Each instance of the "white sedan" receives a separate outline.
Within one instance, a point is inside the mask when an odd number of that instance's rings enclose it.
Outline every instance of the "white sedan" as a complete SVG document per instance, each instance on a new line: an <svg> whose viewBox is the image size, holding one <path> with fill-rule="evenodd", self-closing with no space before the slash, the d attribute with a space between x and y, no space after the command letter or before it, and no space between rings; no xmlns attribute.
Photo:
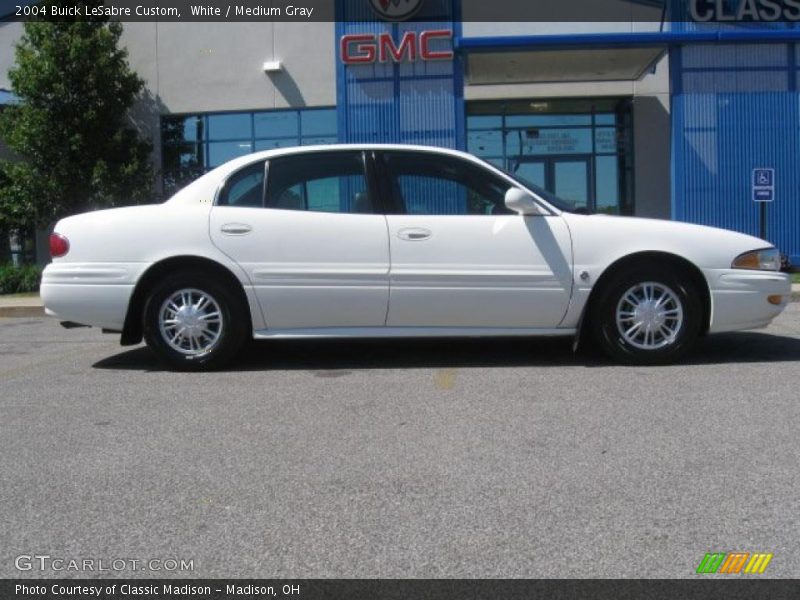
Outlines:
<svg viewBox="0 0 800 600"><path fill-rule="evenodd" d="M248 338L479 336L577 336L590 333L607 353L623 363L654 364L678 360L702 334L764 327L786 307L791 291L789 275L780 272L780 252L765 241L735 232L675 222L574 213L564 201L471 155L437 148L397 145L341 145L273 150L236 159L200 177L163 204L97 211L60 220L51 238L52 263L44 270L41 291L47 313L64 321L120 332L123 346L145 342L169 364L182 369L216 369L235 357Z"/></svg>

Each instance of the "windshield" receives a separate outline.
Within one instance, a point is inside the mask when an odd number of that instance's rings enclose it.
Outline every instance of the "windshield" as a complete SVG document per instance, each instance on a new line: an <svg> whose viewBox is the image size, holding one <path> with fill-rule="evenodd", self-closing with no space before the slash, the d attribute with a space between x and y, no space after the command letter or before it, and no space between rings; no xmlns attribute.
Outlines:
<svg viewBox="0 0 800 600"><path fill-rule="evenodd" d="M560 210L567 212L585 211L581 208L576 208L575 203L559 197L516 173L512 173L504 169L502 169L507 175L546 201Z"/></svg>

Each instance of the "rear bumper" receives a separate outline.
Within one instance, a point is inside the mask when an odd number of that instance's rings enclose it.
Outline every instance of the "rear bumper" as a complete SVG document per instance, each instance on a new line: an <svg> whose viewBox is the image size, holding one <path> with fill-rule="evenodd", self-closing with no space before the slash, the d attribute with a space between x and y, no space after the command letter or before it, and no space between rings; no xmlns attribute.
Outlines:
<svg viewBox="0 0 800 600"><path fill-rule="evenodd" d="M102 285L46 284L42 283L40 290L46 314L62 321L67 321L114 330L122 330L128 306L133 290L133 285Z"/></svg>
<svg viewBox="0 0 800 600"><path fill-rule="evenodd" d="M789 274L777 272L751 271L736 269L716 269L703 271L710 285L711 297L711 319L709 332L713 333L765 327L782 312L791 299L791 279ZM780 296L780 304L773 304L767 299L771 297Z"/></svg>
<svg viewBox="0 0 800 600"><path fill-rule="evenodd" d="M147 265L143 263L109 264L95 263L52 263L44 269L40 291L46 314L62 320L114 330L119 330L123 328L129 302L138 278Z"/></svg>

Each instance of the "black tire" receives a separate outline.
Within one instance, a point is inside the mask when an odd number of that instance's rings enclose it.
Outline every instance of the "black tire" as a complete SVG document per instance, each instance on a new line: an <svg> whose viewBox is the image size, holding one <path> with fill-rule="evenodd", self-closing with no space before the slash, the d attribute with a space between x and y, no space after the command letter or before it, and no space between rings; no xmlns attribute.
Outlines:
<svg viewBox="0 0 800 600"><path fill-rule="evenodd" d="M692 347L702 330L702 304L699 291L689 277L677 270L664 265L642 264L625 270L617 274L603 286L598 297L591 308L591 327L596 341L603 351L618 362L633 365L653 365L673 363L685 355ZM637 294L639 287L650 283L655 283L653 297L660 293L675 299L669 301L669 316L663 318L660 313L658 319L671 319L664 322L665 329L672 329L672 335L666 336L661 330L653 334L652 343L641 333L647 328L642 327L626 337L623 327L637 322L629 309L633 305L622 298L634 289L633 297L644 298L643 294ZM618 324L617 317L618 309L622 318L627 318L632 320ZM681 315L682 321L678 322L676 315Z"/></svg>
<svg viewBox="0 0 800 600"><path fill-rule="evenodd" d="M236 357L248 337L248 308L237 292L213 280L212 277L202 272L191 271L168 276L151 290L146 302L144 310L143 332L146 343L159 357L173 368L188 371L214 370L223 367ZM197 350L184 348L183 352L176 349L162 333L160 317L161 310L171 310L165 307L166 301L182 290L192 290L199 293L192 298L200 298L202 293L217 306L211 305L209 315L219 312L219 326L215 321L213 334L202 338L193 337L187 344L198 345ZM201 344L207 344L208 348L201 348ZM209 321L196 320L205 324Z"/></svg>

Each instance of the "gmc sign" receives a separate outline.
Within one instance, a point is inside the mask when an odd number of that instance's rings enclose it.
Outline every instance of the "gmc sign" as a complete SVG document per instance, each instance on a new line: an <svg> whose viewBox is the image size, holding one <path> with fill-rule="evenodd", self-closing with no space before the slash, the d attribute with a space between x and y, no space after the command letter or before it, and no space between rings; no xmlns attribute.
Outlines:
<svg viewBox="0 0 800 600"><path fill-rule="evenodd" d="M452 60L454 56L452 49L433 49L432 44L438 41L451 40L454 34L451 30L442 29L418 32L411 31L405 32L398 44L389 33L373 34L351 34L343 36L340 41L340 52L341 60L346 64L367 64L377 62L385 63L390 60L398 63L406 60L410 62L420 59L425 61L438 60Z"/></svg>

